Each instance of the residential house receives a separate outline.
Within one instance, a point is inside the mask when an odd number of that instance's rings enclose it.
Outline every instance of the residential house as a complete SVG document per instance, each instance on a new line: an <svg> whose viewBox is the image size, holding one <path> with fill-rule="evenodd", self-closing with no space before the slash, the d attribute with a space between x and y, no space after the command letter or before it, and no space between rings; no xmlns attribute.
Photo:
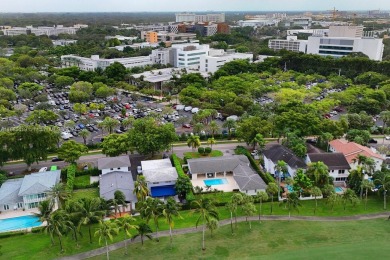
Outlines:
<svg viewBox="0 0 390 260"><path fill-rule="evenodd" d="M49 198L47 194L53 186L60 182L60 169L55 171L41 172L37 173L33 173L29 175L24 176L24 178L8 180L1 186L0 191L0 211L4 211L21 209L28 209L37 208L40 202Z"/></svg>
<svg viewBox="0 0 390 260"><path fill-rule="evenodd" d="M357 159L359 155L362 155L373 159L375 163L375 171L380 170L385 158L370 148L365 146L363 146L354 142L349 142L346 140L336 139L329 142L329 151L334 152L342 153L345 157L351 168L351 170L357 169L358 164Z"/></svg>
<svg viewBox="0 0 390 260"><path fill-rule="evenodd" d="M176 182L178 178L178 174L175 167L173 167L171 161L167 158L168 159L155 160L141 161L142 173L147 183L150 193L152 197L167 197L176 195L175 186Z"/></svg>
<svg viewBox="0 0 390 260"><path fill-rule="evenodd" d="M129 168L131 165L130 161L129 156L125 155L125 156L112 157L100 158L98 161L98 169L102 171L102 175L115 171L124 172L129 172Z"/></svg>
<svg viewBox="0 0 390 260"><path fill-rule="evenodd" d="M233 176L233 178L237 185L240 191L249 195L255 195L259 191L265 191L267 186L261 178L250 166L248 158L243 155L235 155L233 156L191 159L187 160L189 172L191 174L192 180L196 180L199 178L203 178L207 181L209 179L215 179L219 177Z"/></svg>
<svg viewBox="0 0 390 260"><path fill-rule="evenodd" d="M284 177L294 177L297 169L301 168L306 169L306 164L303 159L297 156L290 150L284 146L279 144L270 144L263 153L264 162L264 166L265 170L275 177L278 177L278 173L276 172L275 167L279 161L284 161L287 165L287 172Z"/></svg>
<svg viewBox="0 0 390 260"><path fill-rule="evenodd" d="M307 155L306 159L306 163L310 164L308 163L322 162L328 167L329 173L330 176L333 177L334 181L339 182L344 182L346 181L349 174L349 171L351 168L348 162L345 157L342 153L312 153Z"/></svg>

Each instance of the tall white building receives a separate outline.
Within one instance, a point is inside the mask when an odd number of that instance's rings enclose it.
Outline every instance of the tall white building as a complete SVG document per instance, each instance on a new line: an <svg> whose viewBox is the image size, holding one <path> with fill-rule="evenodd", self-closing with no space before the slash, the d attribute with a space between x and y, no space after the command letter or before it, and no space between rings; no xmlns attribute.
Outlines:
<svg viewBox="0 0 390 260"><path fill-rule="evenodd" d="M176 44L171 47L172 53L172 58L174 67L181 68L189 68L198 69L200 65L200 57L208 55L209 51L209 45L200 45L197 43L190 43L186 44Z"/></svg>
<svg viewBox="0 0 390 260"><path fill-rule="evenodd" d="M210 49L209 54L210 55L201 56L200 59L200 67L199 69L201 72L214 73L222 66L226 63L234 60L243 59L248 59L251 63L253 60L253 54L249 53L245 53L225 52L224 50L218 49Z"/></svg>
<svg viewBox="0 0 390 260"><path fill-rule="evenodd" d="M350 37L359 38L363 37L363 31L364 27L362 26L330 26L328 36L331 37Z"/></svg>
<svg viewBox="0 0 390 260"><path fill-rule="evenodd" d="M269 48L275 51L278 51L284 49L289 51L298 52L306 52L307 42L306 40L297 40L297 36L287 36L287 40L279 39L270 40L268 44Z"/></svg>
<svg viewBox="0 0 390 260"><path fill-rule="evenodd" d="M177 13L175 14L176 18L176 22L215 22L220 23L225 22L225 15L224 13L206 14L202 15L198 15L194 13Z"/></svg>
<svg viewBox="0 0 390 260"><path fill-rule="evenodd" d="M148 65L152 65L153 63L150 56L142 56L126 58L108 59L100 59L99 55L92 55L91 58L87 58L73 55L65 55L61 57L62 67L68 67L77 66L82 70L89 71L93 71L98 68L104 69L106 68L115 62L118 62L125 66L126 68L141 67Z"/></svg>

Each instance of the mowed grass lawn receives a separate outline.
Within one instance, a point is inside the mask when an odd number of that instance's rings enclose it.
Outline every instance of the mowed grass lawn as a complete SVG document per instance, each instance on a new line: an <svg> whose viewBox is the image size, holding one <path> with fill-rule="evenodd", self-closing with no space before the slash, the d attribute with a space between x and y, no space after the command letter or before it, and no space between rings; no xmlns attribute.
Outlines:
<svg viewBox="0 0 390 260"><path fill-rule="evenodd" d="M189 159L191 158L192 159L208 157L219 157L223 156L223 152L222 152L218 150L212 150L210 154L204 155L201 154L197 152L185 152L183 156Z"/></svg>
<svg viewBox="0 0 390 260"><path fill-rule="evenodd" d="M218 228L211 237L209 230L206 234L206 251L201 251L201 232L174 236L172 250L170 246L168 237L161 238L160 242L148 241L142 246L140 242L129 246L129 255L125 258L123 249L111 252L110 259L332 259L369 259L373 257L377 259L388 259L390 251L389 245L390 233L390 222L384 219L344 222L336 222L274 221L252 222L252 230L249 230L248 224L244 222L239 224L235 234L231 234L230 225ZM105 254L91 259L105 259Z"/></svg>

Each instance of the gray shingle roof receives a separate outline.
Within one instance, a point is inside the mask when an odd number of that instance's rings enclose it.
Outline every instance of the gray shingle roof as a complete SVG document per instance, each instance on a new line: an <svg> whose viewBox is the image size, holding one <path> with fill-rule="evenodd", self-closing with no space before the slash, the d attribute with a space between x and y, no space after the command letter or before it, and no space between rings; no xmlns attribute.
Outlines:
<svg viewBox="0 0 390 260"><path fill-rule="evenodd" d="M115 171L100 176L100 180L99 184L100 190L100 196L107 200L114 198L115 191L119 190L123 192L125 196L127 201L137 202L136 196L133 193L134 187L134 183L133 178L131 172L121 172Z"/></svg>
<svg viewBox="0 0 390 260"><path fill-rule="evenodd" d="M23 197L19 196L18 195L20 189L22 185L23 179L24 178L20 178L18 179L14 179L8 180L2 184L1 188L0 189L0 204L3 205L10 204L14 204L19 202L23 202Z"/></svg>
<svg viewBox="0 0 390 260"><path fill-rule="evenodd" d="M171 168L152 169L146 170L142 170L142 173L145 178L147 182L159 182L172 181L176 181L178 177L178 175L176 169L173 167L169 167Z"/></svg>
<svg viewBox="0 0 390 260"><path fill-rule="evenodd" d="M195 174L200 173L225 172L232 171L233 173L233 177L241 190L258 190L265 189L267 186L261 178L249 165L249 161L247 157L243 155L235 155L231 156L210 158L193 159L187 160L189 168L191 173Z"/></svg>
<svg viewBox="0 0 390 260"><path fill-rule="evenodd" d="M110 157L102 158L98 159L98 169L100 170L104 169L108 169L122 167L130 167L131 165L130 160L128 155L124 155L126 156Z"/></svg>
<svg viewBox="0 0 390 260"><path fill-rule="evenodd" d="M60 175L61 171L59 170L55 170L57 171L52 171L37 173L33 173L29 175L26 175L23 179L23 181L18 195L21 196L35 194L44 193L50 190L54 185L60 181Z"/></svg>
<svg viewBox="0 0 390 260"><path fill-rule="evenodd" d="M327 165L329 170L344 169L350 169L350 166L343 153L317 153L315 154L308 154L309 157L311 162L318 162L320 161Z"/></svg>
<svg viewBox="0 0 390 260"><path fill-rule="evenodd" d="M231 171L239 165L244 164L248 165L249 161L247 157L243 155L233 155L235 156L215 157L211 158L207 158L191 159L187 160L188 166L192 174L201 173L207 173L220 172Z"/></svg>
<svg viewBox="0 0 390 260"><path fill-rule="evenodd" d="M282 160L287 163L290 167L295 168L306 168L306 164L305 163L302 159L298 157L291 151L287 148L279 144L273 144L263 152L264 156L271 160L272 160L272 162L276 164L277 162Z"/></svg>

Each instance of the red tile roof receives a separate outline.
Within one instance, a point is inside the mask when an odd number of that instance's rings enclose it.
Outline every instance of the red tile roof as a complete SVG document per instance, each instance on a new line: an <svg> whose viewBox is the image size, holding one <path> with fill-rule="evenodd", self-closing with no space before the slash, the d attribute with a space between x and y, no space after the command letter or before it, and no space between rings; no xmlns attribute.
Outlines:
<svg viewBox="0 0 390 260"><path fill-rule="evenodd" d="M380 155L374 152L369 148L361 145L354 142L349 142L345 140L338 139L330 142L329 144L332 148L338 152L343 153L348 162L349 163L353 163L354 159L356 159L358 155L362 155L371 158L375 158L383 160L384 158Z"/></svg>

